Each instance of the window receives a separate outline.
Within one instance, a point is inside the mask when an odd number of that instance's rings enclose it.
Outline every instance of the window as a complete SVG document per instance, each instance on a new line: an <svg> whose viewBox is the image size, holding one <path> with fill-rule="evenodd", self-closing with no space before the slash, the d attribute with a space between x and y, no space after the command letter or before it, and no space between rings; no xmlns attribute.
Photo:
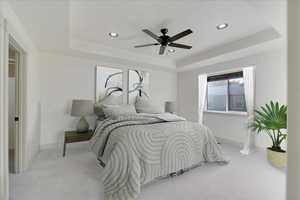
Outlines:
<svg viewBox="0 0 300 200"><path fill-rule="evenodd" d="M230 112L246 112L246 108L244 90L244 85L243 72L237 72L233 73L225 74L213 76L209 76L207 80L208 81L207 86L207 111Z"/></svg>
<svg viewBox="0 0 300 200"><path fill-rule="evenodd" d="M214 81L208 82L207 96L207 108L208 110L221 111L226 111L227 98L228 82L229 81L223 80L218 80Z"/></svg>

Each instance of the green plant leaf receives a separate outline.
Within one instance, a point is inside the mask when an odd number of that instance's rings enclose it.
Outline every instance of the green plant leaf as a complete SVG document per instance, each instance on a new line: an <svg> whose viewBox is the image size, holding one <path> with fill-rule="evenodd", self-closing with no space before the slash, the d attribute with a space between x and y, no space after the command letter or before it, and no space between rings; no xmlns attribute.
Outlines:
<svg viewBox="0 0 300 200"><path fill-rule="evenodd" d="M280 146L283 141L283 140L287 138L287 135L281 133L281 130L287 128L287 106L285 105L280 105L277 101L275 104L272 100L270 103L260 107L260 108L255 110L255 114L253 122L248 125L248 128L252 131L258 133L264 132L268 134L272 141L274 147L280 147Z"/></svg>

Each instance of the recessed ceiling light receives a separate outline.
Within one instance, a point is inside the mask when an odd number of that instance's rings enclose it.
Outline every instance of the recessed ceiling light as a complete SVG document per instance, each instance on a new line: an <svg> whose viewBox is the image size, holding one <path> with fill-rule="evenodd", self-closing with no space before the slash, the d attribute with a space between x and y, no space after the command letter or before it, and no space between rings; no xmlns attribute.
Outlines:
<svg viewBox="0 0 300 200"><path fill-rule="evenodd" d="M228 27L229 25L227 23L223 23L221 24L216 27L218 30L222 30Z"/></svg>
<svg viewBox="0 0 300 200"><path fill-rule="evenodd" d="M109 36L115 38L119 36L119 34L115 32L111 32L110 31Z"/></svg>
<svg viewBox="0 0 300 200"><path fill-rule="evenodd" d="M168 52L173 53L175 52L175 49L168 49Z"/></svg>

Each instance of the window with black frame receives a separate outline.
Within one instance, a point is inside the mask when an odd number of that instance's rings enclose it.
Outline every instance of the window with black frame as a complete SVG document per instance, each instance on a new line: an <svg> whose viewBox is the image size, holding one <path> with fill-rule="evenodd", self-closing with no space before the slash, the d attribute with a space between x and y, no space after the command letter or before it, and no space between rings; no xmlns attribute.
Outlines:
<svg viewBox="0 0 300 200"><path fill-rule="evenodd" d="M211 76L208 76L207 81L207 111L226 112L246 112L246 107L244 90L244 86L243 71L231 73Z"/></svg>

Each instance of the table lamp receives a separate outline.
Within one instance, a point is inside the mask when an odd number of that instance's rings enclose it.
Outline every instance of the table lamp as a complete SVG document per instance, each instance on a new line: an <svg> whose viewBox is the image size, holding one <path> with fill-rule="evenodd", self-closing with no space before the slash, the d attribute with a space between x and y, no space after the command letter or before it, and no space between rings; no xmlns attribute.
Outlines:
<svg viewBox="0 0 300 200"><path fill-rule="evenodd" d="M165 103L165 112L174 113L176 112L176 102L172 101L168 101L166 102Z"/></svg>
<svg viewBox="0 0 300 200"><path fill-rule="evenodd" d="M89 129L89 125L85 117L85 116L93 114L94 102L91 100L81 100L77 99L79 100L74 100L72 101L72 105L71 116L80 117L80 119L78 123L76 128L78 133L83 133L88 131Z"/></svg>

